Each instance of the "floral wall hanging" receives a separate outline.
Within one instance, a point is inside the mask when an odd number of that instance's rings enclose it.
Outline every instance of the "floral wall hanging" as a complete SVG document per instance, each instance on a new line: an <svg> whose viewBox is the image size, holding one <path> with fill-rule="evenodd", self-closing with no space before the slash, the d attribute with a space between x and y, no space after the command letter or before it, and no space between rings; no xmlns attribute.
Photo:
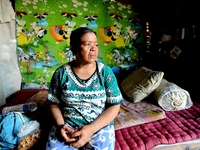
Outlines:
<svg viewBox="0 0 200 150"><path fill-rule="evenodd" d="M115 73L119 73L119 70L133 67L138 64L142 50L143 40L142 28L136 12L131 4L114 1L104 0L74 0L70 1L62 0L55 1L45 0L17 0L15 5L16 15L17 48L20 67L23 80L22 81L22 88L48 88L48 86L55 69L64 63L66 63L74 58L69 46L69 37L73 29L84 26L88 27L96 31L99 41L99 55L98 60L112 67Z"/></svg>

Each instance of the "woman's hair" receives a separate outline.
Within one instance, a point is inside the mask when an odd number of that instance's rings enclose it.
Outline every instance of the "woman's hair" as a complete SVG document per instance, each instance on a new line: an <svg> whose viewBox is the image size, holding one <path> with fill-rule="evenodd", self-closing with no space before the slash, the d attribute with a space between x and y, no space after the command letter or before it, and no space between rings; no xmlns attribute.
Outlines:
<svg viewBox="0 0 200 150"><path fill-rule="evenodd" d="M78 46L80 42L81 37L85 34L87 33L91 33L91 32L95 34L96 36L96 32L89 28L85 27L82 27L78 28L72 31L72 32L70 36L70 46L73 53L74 55L76 52L76 46Z"/></svg>

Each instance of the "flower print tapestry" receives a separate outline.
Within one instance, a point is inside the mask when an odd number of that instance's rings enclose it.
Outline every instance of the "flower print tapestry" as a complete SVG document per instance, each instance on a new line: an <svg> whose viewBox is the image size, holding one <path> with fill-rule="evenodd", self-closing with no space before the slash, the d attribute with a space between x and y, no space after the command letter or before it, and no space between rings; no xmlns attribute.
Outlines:
<svg viewBox="0 0 200 150"><path fill-rule="evenodd" d="M65 0L54 1L46 0L45 1L17 0L15 5L16 7L16 12L17 16L16 23L18 50L18 54L21 72L23 79L22 88L48 88L52 75L56 69L63 64L73 60L74 58L69 45L71 32L78 27L87 27L93 29L97 34L99 45L99 52L98 61L102 62L108 65L113 69L114 73L119 73L119 69L125 69L136 66L140 60L141 51L142 51L143 36L141 26L138 17L138 15L131 4L114 1L102 0L88 1L90 0L73 0L69 2Z"/></svg>

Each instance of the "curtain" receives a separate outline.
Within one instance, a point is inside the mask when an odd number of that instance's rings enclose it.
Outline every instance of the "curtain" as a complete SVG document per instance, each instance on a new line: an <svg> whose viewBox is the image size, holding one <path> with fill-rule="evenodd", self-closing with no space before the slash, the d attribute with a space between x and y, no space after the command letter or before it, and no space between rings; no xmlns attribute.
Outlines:
<svg viewBox="0 0 200 150"><path fill-rule="evenodd" d="M19 69L18 60L16 49L16 36L15 31L16 33L15 26L15 13L13 8L9 0L0 0L0 106L1 106L6 103L6 98L21 88L21 74Z"/></svg>

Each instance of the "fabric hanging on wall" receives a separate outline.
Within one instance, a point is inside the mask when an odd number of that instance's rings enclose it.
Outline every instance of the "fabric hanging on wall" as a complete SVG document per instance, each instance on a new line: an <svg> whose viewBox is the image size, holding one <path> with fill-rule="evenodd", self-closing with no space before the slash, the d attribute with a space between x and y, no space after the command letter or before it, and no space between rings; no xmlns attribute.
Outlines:
<svg viewBox="0 0 200 150"><path fill-rule="evenodd" d="M0 71L0 106L6 103L6 98L21 88L21 74L19 69L18 60L16 49L16 39L15 18L15 13L13 8L9 0L0 0Z"/></svg>
<svg viewBox="0 0 200 150"><path fill-rule="evenodd" d="M69 46L69 38L72 31L77 28L83 26L93 29L97 33L99 45L99 53L98 60L110 66L113 70L113 72L118 74L120 70L136 66L140 60L140 55L142 51L143 39L143 35L142 30L138 16L133 7L133 6L128 3L106 0L77 0L69 2L65 0L53 1L48 0L42 1L33 1L17 0L15 6L17 16L16 21L17 38L20 68L23 81L22 88L48 88L52 75L59 66L72 60L73 56Z"/></svg>

